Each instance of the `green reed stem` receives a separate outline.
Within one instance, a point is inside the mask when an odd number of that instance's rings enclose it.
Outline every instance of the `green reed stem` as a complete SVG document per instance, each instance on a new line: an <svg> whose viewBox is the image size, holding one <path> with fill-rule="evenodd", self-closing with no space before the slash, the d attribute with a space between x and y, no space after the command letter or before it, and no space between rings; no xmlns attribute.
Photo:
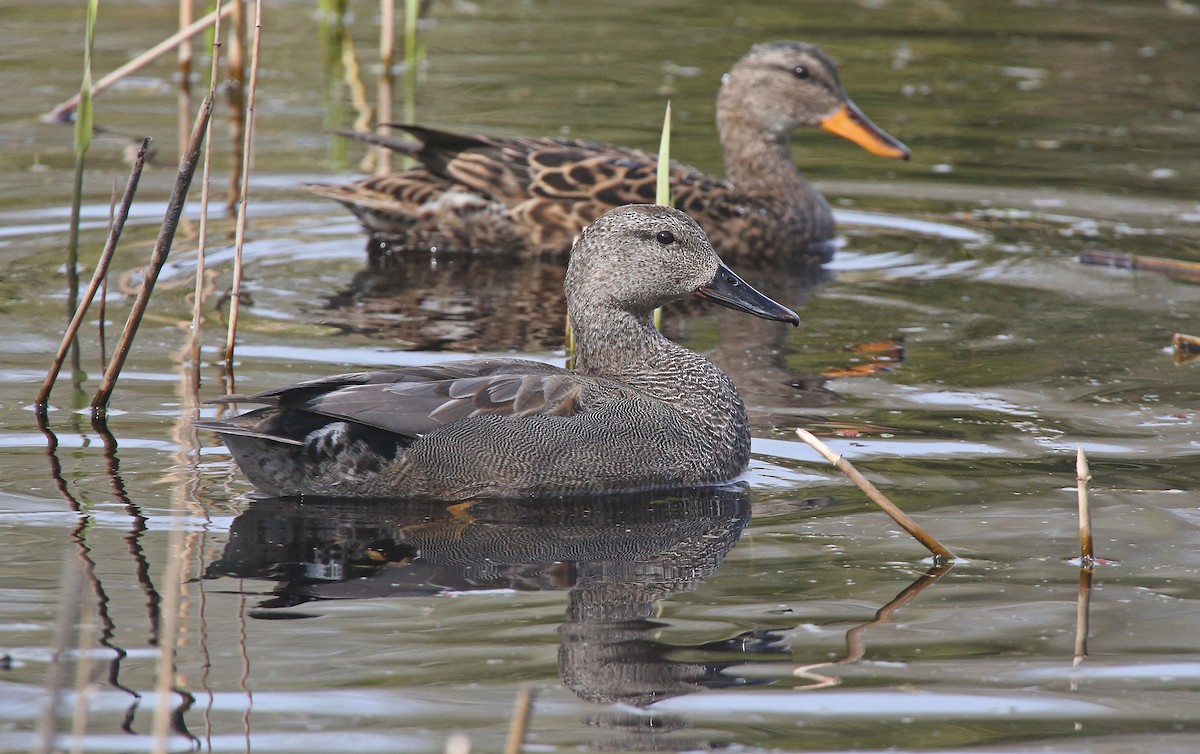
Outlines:
<svg viewBox="0 0 1200 754"><path fill-rule="evenodd" d="M670 158L671 105L669 100L666 105L659 149L656 176L656 204L669 207L673 206L673 200L671 195L669 178ZM662 321L662 311L660 307L654 311L654 324L656 329L661 329Z"/></svg>
<svg viewBox="0 0 1200 754"><path fill-rule="evenodd" d="M671 195L669 179L670 160L671 104L668 100L665 111L659 150L656 177L656 203L663 206L673 207L673 200Z"/></svg>
<svg viewBox="0 0 1200 754"><path fill-rule="evenodd" d="M94 43L94 33L98 8L98 0L89 0L86 9L84 59L83 74L79 96L79 104L76 114L74 140L75 167L68 246L65 267L68 281L67 316L72 317L78 305L79 285L78 273L80 221L82 200L85 157L90 147L94 120L92 100L92 54ZM72 367L78 381L82 380L78 343L73 341L71 350L72 358Z"/></svg>

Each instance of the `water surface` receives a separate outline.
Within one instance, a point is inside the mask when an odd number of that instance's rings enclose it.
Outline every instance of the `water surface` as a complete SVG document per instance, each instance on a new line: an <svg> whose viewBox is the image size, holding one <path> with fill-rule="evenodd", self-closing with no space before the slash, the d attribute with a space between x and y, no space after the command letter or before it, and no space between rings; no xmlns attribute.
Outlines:
<svg viewBox="0 0 1200 754"><path fill-rule="evenodd" d="M1080 254L1103 251L1200 261L1200 117L1195 76L1200 18L1193 3L878 2L433 3L415 104L421 122L500 134L564 134L655 149L664 101L673 101L676 157L713 172L722 169L711 118L719 75L755 41L788 37L817 43L836 59L845 88L875 121L914 149L911 163L886 162L821 133L798 137L795 157L838 209L843 245L833 263L812 275L743 268L746 278L801 310L798 330L692 302L667 311L665 332L715 359L740 385L753 416L755 457L741 487L550 506L491 505L466 521L437 506L256 501L219 443L190 429L197 410L180 367L196 246L194 224L184 227L114 398L106 435L80 410L96 387L102 351L93 321L85 330L78 391L67 373L54 392L48 439L29 410L65 321L64 255L73 161L70 129L36 119L78 89L82 10L59 0L5 8L0 97L0 722L0 751L32 748L63 606L79 604L82 651L69 657L58 725L61 746L101 752L149 749L170 532L182 530L185 571L171 696L173 749L227 751L435 751L463 732L477 751L500 750L519 688L535 691L529 749L872 751L1194 752L1200 743L1200 563L1198 366L1173 361L1172 334L1200 335L1200 287L1152 273L1080 264ZM358 175L361 153L328 135L354 117L309 7L267 3L236 386L243 391L364 367L504 353L562 362L561 263L454 256L395 259L385 271L366 267L365 241L347 212L297 191L299 181ZM97 99L100 133L87 160L82 240L86 276L102 242L112 188L124 184L129 141L149 133L159 150L119 250L106 313L108 353L158 228L178 146L174 63L162 61ZM793 434L801 426L820 434L963 559L949 571L932 570L926 553ZM103 72L172 31L174 8L104 2L94 60ZM1087 449L1099 556L1090 589L1080 590L1074 465L1077 446ZM200 397L223 392L216 350L224 310L208 305ZM228 288L233 220L217 211L210 237L216 289ZM374 9L356 5L348 30L368 78L377 31ZM213 192L223 201L232 142L218 127ZM76 588L63 577L65 563L86 568Z"/></svg>

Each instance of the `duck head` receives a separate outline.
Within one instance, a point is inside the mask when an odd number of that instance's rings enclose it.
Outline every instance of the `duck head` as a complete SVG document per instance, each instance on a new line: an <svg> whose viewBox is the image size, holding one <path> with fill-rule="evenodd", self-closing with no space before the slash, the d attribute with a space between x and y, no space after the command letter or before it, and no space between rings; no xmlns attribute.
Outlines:
<svg viewBox="0 0 1200 754"><path fill-rule="evenodd" d="M880 156L907 160L911 154L908 148L871 122L843 91L833 62L818 48L801 42L780 41L757 44L724 77L718 101L718 125L723 135L738 127L733 124L752 122L767 138L780 143L787 143L792 133L801 128L820 128L843 137Z"/></svg>
<svg viewBox="0 0 1200 754"><path fill-rule="evenodd" d="M648 319L655 309L690 295L696 295L718 304L766 319L800 324L797 314L759 292L744 281L718 258L703 230L686 214L668 207L638 204L619 207L607 212L583 231L572 250L565 283L568 307L573 321L584 312L592 316L615 309L631 313L640 319Z"/></svg>

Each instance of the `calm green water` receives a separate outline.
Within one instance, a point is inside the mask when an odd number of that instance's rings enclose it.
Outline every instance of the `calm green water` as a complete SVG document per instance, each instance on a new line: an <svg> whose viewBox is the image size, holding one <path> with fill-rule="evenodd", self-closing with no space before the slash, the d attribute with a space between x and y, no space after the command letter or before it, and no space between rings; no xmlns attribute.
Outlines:
<svg viewBox="0 0 1200 754"><path fill-rule="evenodd" d="M655 149L664 101L673 101L677 158L719 172L712 104L721 73L755 41L788 37L817 43L834 57L848 92L872 119L914 149L911 163L886 162L819 133L798 137L795 157L839 211L844 248L813 280L749 268L746 278L802 309L797 330L694 304L667 311L665 331L721 363L743 390L755 425L755 456L742 488L566 506L489 506L468 523L436 507L258 502L221 447L189 428L197 413L180 366L194 265L195 225L184 227L115 396L108 425L116 450L79 410L97 386L101 351L94 322L85 329L79 390L66 375L54 393L53 454L29 409L65 323L64 255L73 161L70 130L36 118L78 90L82 5L54 0L0 9L0 439L0 751L35 750L59 616L73 603L81 610L59 708L61 750L149 751L170 532L183 531L184 580L172 687L173 751L442 751L449 735L465 733L476 751L500 751L519 688L536 694L526 750L690 750L720 746L746 751L1194 752L1200 745L1200 366L1173 363L1172 334L1200 335L1200 286L1152 274L1080 264L1085 251L1200 260L1199 8L1187 2L645 2L641 3L435 2L421 35L427 54L415 100L418 121L501 134L564 134ZM243 391L365 366L432 362L468 351L561 360L561 265L457 257L401 260L385 272L365 269L364 240L347 212L296 191L298 181L358 174L360 153L327 135L353 118L310 4L266 3L237 387ZM84 275L101 245L112 187L124 185L129 140L151 134L159 151L119 250L108 300L108 352L158 228L179 144L174 64L163 60L100 97L85 182ZM798 426L818 432L963 559L952 570L930 574L926 553L793 434ZM173 7L105 1L97 33L96 70L108 71L173 30ZM1074 453L1087 449L1099 556L1081 630ZM355 4L349 32L373 92L376 8ZM216 355L222 312L209 306L201 397L223 393ZM218 290L227 287L233 220L217 212L210 235ZM212 191L223 201L232 142L220 107ZM78 587L63 578L64 564L86 566Z"/></svg>

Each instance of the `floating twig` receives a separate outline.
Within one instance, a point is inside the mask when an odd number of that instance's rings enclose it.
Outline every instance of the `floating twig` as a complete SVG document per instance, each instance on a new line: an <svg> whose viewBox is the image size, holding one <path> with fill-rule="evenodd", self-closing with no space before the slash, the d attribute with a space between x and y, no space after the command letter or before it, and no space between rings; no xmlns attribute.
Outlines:
<svg viewBox="0 0 1200 754"><path fill-rule="evenodd" d="M234 357L234 345L237 325L243 268L243 251L247 218L247 201L250 158L252 153L254 113L262 27L262 0L255 0L255 27L252 44L250 78L247 97L245 131L242 147L242 161L243 167L238 198L238 209L235 236L235 254L232 286L231 284L229 321L224 352L224 357L227 364L232 365Z"/></svg>
<svg viewBox="0 0 1200 754"><path fill-rule="evenodd" d="M1175 364L1180 365L1200 359L1200 337L1193 336L1180 333L1175 333L1172 339L1172 346L1174 353L1174 360Z"/></svg>
<svg viewBox="0 0 1200 754"><path fill-rule="evenodd" d="M227 15L245 0L238 0L223 8L208 14L142 54L98 80L90 88L90 96L96 96L124 77L140 69L165 53L175 48L183 41L199 34L216 22L217 14ZM76 95L41 117L43 121L62 122L79 106L81 97Z"/></svg>
<svg viewBox="0 0 1200 754"><path fill-rule="evenodd" d="M1187 282L1200 282L1200 263L1172 259L1138 255L1129 255L1112 252L1096 251L1086 251L1080 254L1080 262L1085 264L1151 272Z"/></svg>
<svg viewBox="0 0 1200 754"><path fill-rule="evenodd" d="M1090 568L1094 563L1094 544L1092 531L1088 487L1091 477L1089 467L1083 447L1078 445L1076 463L1081 562L1084 567Z"/></svg>
<svg viewBox="0 0 1200 754"><path fill-rule="evenodd" d="M886 497L848 461L806 430L797 428L796 434L811 446L855 483L870 499L878 505L898 524L930 551L935 557L950 561L955 559L954 554L940 543Z"/></svg>
<svg viewBox="0 0 1200 754"><path fill-rule="evenodd" d="M519 688L505 746L505 754L519 754L524 742L532 712L533 702L533 695L531 689L528 685L524 685Z"/></svg>
<svg viewBox="0 0 1200 754"><path fill-rule="evenodd" d="M202 104L192 131L188 149L180 164L177 177L143 283L135 301L100 386L91 402L92 411L101 411L105 409L147 306L157 278L167 259L184 207L188 190L199 158L200 151L213 105L212 98L206 98Z"/></svg>
<svg viewBox="0 0 1200 754"><path fill-rule="evenodd" d="M76 341L77 335L89 307L102 283L106 280L107 272L128 215L140 179L151 140L147 136L138 152L116 215L110 226L109 234L90 283L75 311L40 391L35 401L38 412L46 411L50 394L69 350Z"/></svg>

